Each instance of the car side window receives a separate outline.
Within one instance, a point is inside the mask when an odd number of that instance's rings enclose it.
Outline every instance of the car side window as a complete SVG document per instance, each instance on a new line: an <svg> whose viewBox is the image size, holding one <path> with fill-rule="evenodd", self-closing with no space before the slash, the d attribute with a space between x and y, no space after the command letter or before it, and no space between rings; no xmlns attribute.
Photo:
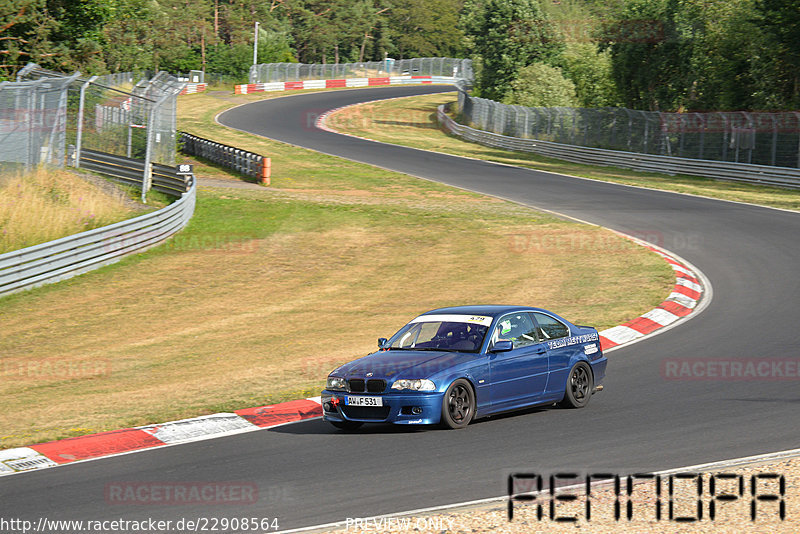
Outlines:
<svg viewBox="0 0 800 534"><path fill-rule="evenodd" d="M538 333L544 341L569 336L570 332L568 327L560 321L546 314L538 312L533 312L538 328Z"/></svg>
<svg viewBox="0 0 800 534"><path fill-rule="evenodd" d="M514 349L520 348L538 343L535 325L527 313L516 313L507 315L502 317L496 326L494 340L502 339L512 341Z"/></svg>

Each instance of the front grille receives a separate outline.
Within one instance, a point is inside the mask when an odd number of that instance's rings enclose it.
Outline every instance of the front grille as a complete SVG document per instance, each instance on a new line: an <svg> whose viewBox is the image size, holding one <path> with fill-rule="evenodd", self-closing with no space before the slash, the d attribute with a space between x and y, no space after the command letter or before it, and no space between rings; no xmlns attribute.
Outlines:
<svg viewBox="0 0 800 534"><path fill-rule="evenodd" d="M386 387L386 381L381 379L371 379L367 381L367 391L371 393L380 393L384 391Z"/></svg>
<svg viewBox="0 0 800 534"><path fill-rule="evenodd" d="M365 379L349 379L349 387L351 392L365 392Z"/></svg>
<svg viewBox="0 0 800 534"><path fill-rule="evenodd" d="M352 406L340 406L343 412L348 418L355 419L361 419L384 420L388 417L390 410L390 406L376 407Z"/></svg>

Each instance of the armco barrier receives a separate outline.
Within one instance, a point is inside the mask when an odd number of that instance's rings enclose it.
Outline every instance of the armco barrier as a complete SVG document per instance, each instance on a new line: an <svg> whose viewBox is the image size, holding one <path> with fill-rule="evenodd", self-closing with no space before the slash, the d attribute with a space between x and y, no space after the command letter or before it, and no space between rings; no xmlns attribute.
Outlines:
<svg viewBox="0 0 800 534"><path fill-rule="evenodd" d="M440 125L449 132L468 140L488 146L533 153L562 160L592 165L621 167L639 171L664 173L673 175L678 174L706 177L721 180L800 189L800 169L706 160L702 160L601 149L507 136L472 128L457 122L447 115L447 104L438 107L437 115Z"/></svg>
<svg viewBox="0 0 800 534"><path fill-rule="evenodd" d="M126 184L141 187L145 163L139 160L92 150L83 149L80 154L80 168L104 174ZM174 196L180 196L187 191L187 185L184 179L176 175L173 167L153 163L151 172L152 188L163 193Z"/></svg>
<svg viewBox="0 0 800 534"><path fill-rule="evenodd" d="M272 82L234 85L235 94L248 94L256 92L284 91L306 89L317 89L343 87L362 87L390 85L435 84L456 84L460 79L446 76L394 76L390 77L328 79L279 82Z"/></svg>
<svg viewBox="0 0 800 534"><path fill-rule="evenodd" d="M181 197L177 201L162 209L129 220L0 255L0 296L63 280L115 262L129 254L142 251L161 242L185 227L193 214L196 201L196 187L194 177L185 180L175 174L174 168L169 174L164 170L170 168L158 166L163 172L154 173L154 188L161 188L165 193ZM126 171L122 161L113 161L114 156L103 155L82 167L103 173L126 182L136 182L133 178L123 177ZM82 159L85 153L103 154L85 150ZM142 183L140 171L138 184Z"/></svg>
<svg viewBox="0 0 800 534"><path fill-rule="evenodd" d="M234 147L219 143L181 131L179 135L180 151L188 155L198 156L229 169L233 170L247 176L259 179L262 183L266 183L269 177L270 159L260 155Z"/></svg>

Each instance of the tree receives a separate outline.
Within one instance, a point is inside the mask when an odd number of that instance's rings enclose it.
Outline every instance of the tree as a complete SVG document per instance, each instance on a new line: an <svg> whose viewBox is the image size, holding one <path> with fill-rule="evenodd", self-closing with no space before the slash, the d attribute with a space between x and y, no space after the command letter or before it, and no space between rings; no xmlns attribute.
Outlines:
<svg viewBox="0 0 800 534"><path fill-rule="evenodd" d="M463 50L462 40L464 36L459 26L459 12L463 6L463 0L390 0L387 25L392 31L391 46L391 53L398 58L431 57L460 57Z"/></svg>
<svg viewBox="0 0 800 534"><path fill-rule="evenodd" d="M477 33L470 35L474 42L474 49L481 62L481 68L477 82L477 87L481 95L489 99L502 100L520 69L535 62L549 61L564 47L536 0L487 0L479 17L471 30Z"/></svg>
<svg viewBox="0 0 800 534"><path fill-rule="evenodd" d="M58 23L46 10L44 0L0 0L0 72L2 77L11 77L20 68L29 62L35 62L47 67L58 67L59 59L67 53L66 47L52 42L51 36Z"/></svg>
<svg viewBox="0 0 800 534"><path fill-rule="evenodd" d="M772 86L777 106L789 109L800 109L800 0L757 0L755 4L756 15L755 20L756 25L762 30L767 48L771 53L768 57L773 66L772 71Z"/></svg>
<svg viewBox="0 0 800 534"><path fill-rule="evenodd" d="M504 100L505 104L513 104L531 107L572 107L576 105L577 99L575 85L563 75L561 69L542 63L536 63L520 69L516 79L511 82L510 90Z"/></svg>
<svg viewBox="0 0 800 534"><path fill-rule="evenodd" d="M685 97L691 84L692 73L690 67L691 45L679 31L677 16L680 7L678 0L629 0L616 20L612 21L603 28L603 49L609 49L612 60L612 76L625 105L636 109L665 110L681 108L685 103Z"/></svg>
<svg viewBox="0 0 800 534"><path fill-rule="evenodd" d="M619 98L611 74L611 57L608 51L600 52L596 44L589 42L567 43L565 50L558 57L553 60L553 65L559 67L565 77L573 83L577 99L577 104L582 107L604 107L615 106L619 104Z"/></svg>

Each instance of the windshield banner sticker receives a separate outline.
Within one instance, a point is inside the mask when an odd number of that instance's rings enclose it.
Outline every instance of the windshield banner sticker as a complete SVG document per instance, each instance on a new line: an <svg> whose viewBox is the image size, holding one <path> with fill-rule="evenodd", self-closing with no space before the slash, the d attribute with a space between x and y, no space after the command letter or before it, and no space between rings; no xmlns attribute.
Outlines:
<svg viewBox="0 0 800 534"><path fill-rule="evenodd" d="M492 317L488 316L476 316L457 314L426 314L415 318L409 323L428 322L456 322L478 324L488 326L492 323Z"/></svg>

